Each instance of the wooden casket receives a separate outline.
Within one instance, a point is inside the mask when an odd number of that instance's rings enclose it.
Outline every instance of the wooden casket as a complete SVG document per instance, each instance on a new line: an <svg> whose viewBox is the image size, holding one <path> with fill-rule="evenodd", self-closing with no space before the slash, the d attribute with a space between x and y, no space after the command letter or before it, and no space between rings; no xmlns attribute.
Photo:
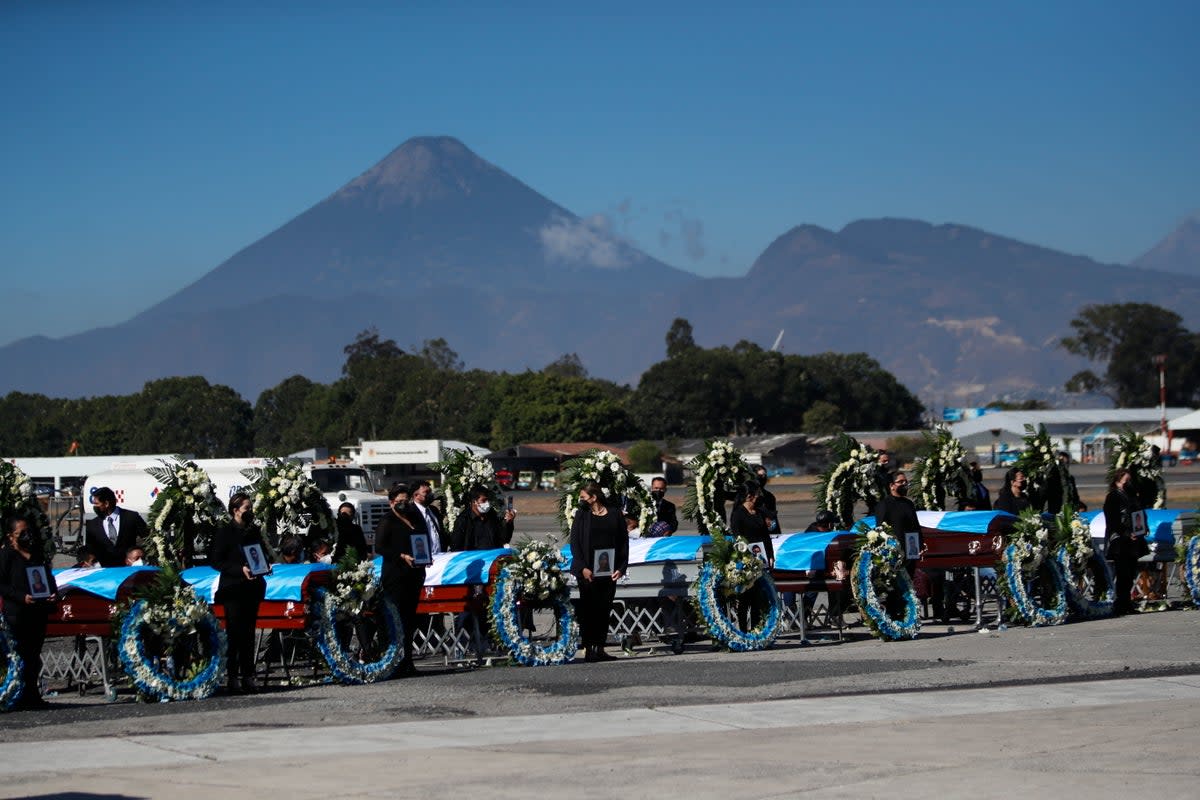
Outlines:
<svg viewBox="0 0 1200 800"><path fill-rule="evenodd" d="M60 599L48 618L47 637L99 636L108 637L113 635L113 617L118 606L130 597L137 588L152 583L158 575L158 570L151 566L81 569L63 569L54 572Z"/></svg>

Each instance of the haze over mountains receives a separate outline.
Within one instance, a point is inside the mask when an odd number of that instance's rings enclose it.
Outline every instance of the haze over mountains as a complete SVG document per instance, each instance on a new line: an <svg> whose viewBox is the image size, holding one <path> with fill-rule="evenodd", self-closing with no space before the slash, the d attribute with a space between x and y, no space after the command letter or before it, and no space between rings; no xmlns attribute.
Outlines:
<svg viewBox="0 0 1200 800"><path fill-rule="evenodd" d="M1139 259L1140 268L1102 264L960 225L889 219L857 221L836 232L801 224L772 242L742 278L702 278L662 263L611 233L601 219L582 219L484 160L451 137L411 139L334 194L235 255L194 283L122 324L60 339L33 337L0 348L0 393L17 390L69 397L133 392L153 377L196 374L232 386L249 399L296 372L324 382L339 375L345 345L369 325L406 347L443 336L471 368L519 370L540 367L564 353L577 352L592 374L635 384L641 371L664 356L663 336L675 316L689 318L701 345L732 344L745 337L767 347L784 328L784 352L866 351L930 403L985 402L1005 393L1034 393L1059 387L1081 364L1055 347L1077 310L1085 304L1137 300L1176 309L1191 326L1200 295L1200 270L1161 272L1193 252L1200 235L1185 231Z"/></svg>

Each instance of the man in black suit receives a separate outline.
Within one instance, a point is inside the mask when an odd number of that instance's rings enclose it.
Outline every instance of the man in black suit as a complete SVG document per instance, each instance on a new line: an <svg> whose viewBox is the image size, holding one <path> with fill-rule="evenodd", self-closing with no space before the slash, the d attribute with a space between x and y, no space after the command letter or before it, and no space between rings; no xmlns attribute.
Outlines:
<svg viewBox="0 0 1200 800"><path fill-rule="evenodd" d="M96 556L97 561L101 567L125 567L127 551L145 540L148 534L148 528L143 518L136 512L118 507L115 494L109 487L98 487L92 495L92 502L95 518L87 521L85 528L85 547Z"/></svg>
<svg viewBox="0 0 1200 800"><path fill-rule="evenodd" d="M655 522L665 522L669 527L669 532L664 535L671 535L677 532L679 526L675 504L665 499L667 483L665 479L661 477L652 478L650 494L654 502ZM644 537L649 532L643 531Z"/></svg>

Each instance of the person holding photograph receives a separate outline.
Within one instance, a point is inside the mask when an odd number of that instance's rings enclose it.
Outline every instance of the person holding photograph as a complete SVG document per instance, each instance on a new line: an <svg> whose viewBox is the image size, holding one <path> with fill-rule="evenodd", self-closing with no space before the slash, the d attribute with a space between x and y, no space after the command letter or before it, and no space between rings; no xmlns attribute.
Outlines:
<svg viewBox="0 0 1200 800"><path fill-rule="evenodd" d="M416 610L425 578L425 568L416 564L412 550L412 534L425 532L424 526L415 522L409 508L409 491L403 483L395 483L387 493L390 512L381 519L376 527L375 548L382 561L380 586L395 604L401 618L403 632L403 660L396 674L404 676L417 674L413 659L413 637L417 622Z"/></svg>
<svg viewBox="0 0 1200 800"><path fill-rule="evenodd" d="M1140 557L1149 552L1144 536L1134 536L1133 516L1141 507L1135 491L1132 471L1123 468L1115 472L1103 505L1107 543L1106 558L1113 563L1115 581L1113 615L1120 616L1137 612L1132 601L1132 590Z"/></svg>
<svg viewBox="0 0 1200 800"><path fill-rule="evenodd" d="M774 563L774 551L770 531L773 519L762 506L762 485L756 480L745 481L738 494L739 503L732 508L729 518L730 536L744 538L752 548L752 553L763 560L768 570ZM747 623L754 628L760 623L765 606L761 593L748 591L747 595L735 599L739 626L744 630L748 630Z"/></svg>
<svg viewBox="0 0 1200 800"><path fill-rule="evenodd" d="M628 568L629 542L622 516L617 507L606 504L602 488L595 482L587 482L579 493L580 506L573 519L570 536L572 559L571 570L578 582L580 593L578 606L580 631L588 662L615 660L614 656L609 655L604 650L617 582ZM594 577L592 568L599 550L614 550L611 576Z"/></svg>
<svg viewBox="0 0 1200 800"><path fill-rule="evenodd" d="M220 573L215 601L223 605L228 643L227 655L229 692L256 693L258 689L254 681L255 637L258 609L265 593L265 579L252 570L245 547L256 544L260 552L265 554L261 532L254 523L251 497L239 491L230 498L229 507L231 521L217 531L210 545L209 564Z"/></svg>
<svg viewBox="0 0 1200 800"><path fill-rule="evenodd" d="M6 521L4 546L0 550L0 595L3 599L3 614L15 643L15 648L23 663L23 688L16 707L28 709L44 708L48 706L40 694L41 653L45 638L47 622L57 588L42 553L42 549L26 519L17 517ZM34 597L49 590L51 596L40 599ZM40 578L43 584L41 592L33 584ZM35 572L31 567L41 568Z"/></svg>

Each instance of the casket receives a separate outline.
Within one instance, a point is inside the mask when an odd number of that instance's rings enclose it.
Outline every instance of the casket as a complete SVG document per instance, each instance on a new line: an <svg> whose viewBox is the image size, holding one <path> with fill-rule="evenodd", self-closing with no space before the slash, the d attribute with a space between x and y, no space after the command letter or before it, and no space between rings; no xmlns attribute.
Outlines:
<svg viewBox="0 0 1200 800"><path fill-rule="evenodd" d="M266 586L264 600L260 605L256 627L260 629L301 629L305 627L309 604L315 597L316 588L329 586L332 582L332 572L329 564L273 564L271 573L265 576ZM210 567L193 567L181 573L181 578L190 585L199 597L212 605L214 614L220 619L224 619L223 605L214 602L219 583L218 572Z"/></svg>
<svg viewBox="0 0 1200 800"><path fill-rule="evenodd" d="M113 635L112 618L119 604L128 599L137 588L153 583L158 573L155 567L139 566L84 569L66 569L53 572L61 599L49 615L46 634L49 638L84 635L106 637Z"/></svg>
<svg viewBox="0 0 1200 800"><path fill-rule="evenodd" d="M1005 537L1011 532L1017 517L1004 511L982 511L948 512L918 511L918 520L921 530L921 557L917 566L931 569L973 567L994 567L999 560L1005 544Z"/></svg>
<svg viewBox="0 0 1200 800"><path fill-rule="evenodd" d="M797 592L818 591L837 592L846 587L857 534L846 531L791 533L772 537L775 559L772 575L780 592ZM838 569L839 561L844 569Z"/></svg>
<svg viewBox="0 0 1200 800"><path fill-rule="evenodd" d="M417 612L421 614L460 613L467 610L472 603L478 603L489 594L486 590L480 595L479 586L487 587L494 583L505 560L512 557L514 551L506 547L486 550L443 553L433 555L433 563L426 567L425 583L418 603ZM377 556L374 561L376 576L380 574L382 558Z"/></svg>
<svg viewBox="0 0 1200 800"><path fill-rule="evenodd" d="M631 539L629 545L629 563L627 572L617 583L615 598L620 599L639 599L669 597L686 597L690 586L698 576L711 541L708 536L690 535L677 535L672 537ZM570 569L572 554L569 545L564 545L561 551ZM572 586L572 597L578 599L578 586Z"/></svg>
<svg viewBox="0 0 1200 800"><path fill-rule="evenodd" d="M1175 546L1176 538L1194 529L1198 520L1198 514L1192 510L1172 509L1149 509L1144 512L1146 516L1147 532L1146 538L1151 552L1141 560L1167 562L1174 561L1176 557ZM1095 549L1102 554L1106 552L1107 530L1103 511L1089 511L1080 515L1089 524Z"/></svg>

